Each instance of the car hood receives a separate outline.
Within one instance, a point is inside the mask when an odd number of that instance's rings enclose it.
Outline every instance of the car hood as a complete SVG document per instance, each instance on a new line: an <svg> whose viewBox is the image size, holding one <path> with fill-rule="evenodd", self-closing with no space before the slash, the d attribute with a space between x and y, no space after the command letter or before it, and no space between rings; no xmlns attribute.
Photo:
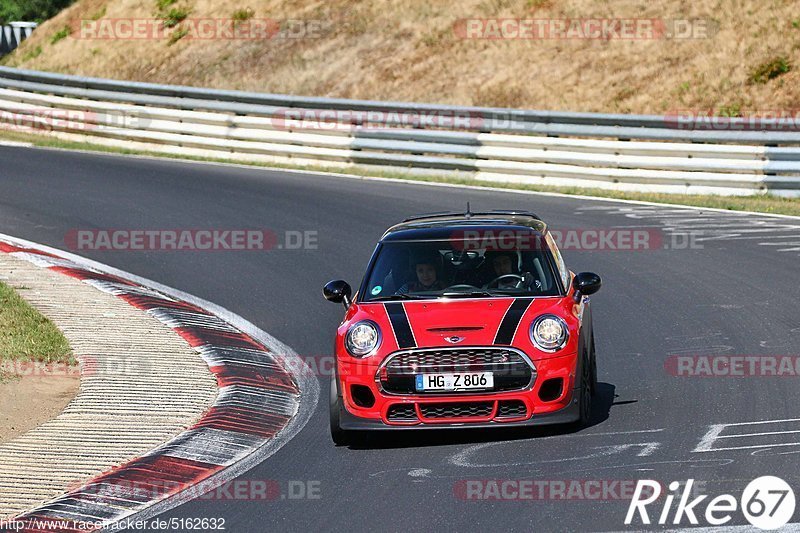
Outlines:
<svg viewBox="0 0 800 533"><path fill-rule="evenodd" d="M382 332L381 353L388 354L397 350L430 347L513 346L522 350L534 358L555 356L541 351L534 347L529 338L529 329L534 319L542 314L551 313L563 317L572 331L578 326L579 305L575 305L571 298L555 297L510 297L506 298L491 298L447 299L369 303L351 306L339 330L340 342L349 327L358 320L371 320L377 324ZM561 355L575 348L572 338L570 344Z"/></svg>
<svg viewBox="0 0 800 533"><path fill-rule="evenodd" d="M434 302L404 302L403 305L417 346L452 346L489 345L493 344L505 316L516 299L512 298L485 298L481 299L445 299ZM532 299L527 298L528 303Z"/></svg>

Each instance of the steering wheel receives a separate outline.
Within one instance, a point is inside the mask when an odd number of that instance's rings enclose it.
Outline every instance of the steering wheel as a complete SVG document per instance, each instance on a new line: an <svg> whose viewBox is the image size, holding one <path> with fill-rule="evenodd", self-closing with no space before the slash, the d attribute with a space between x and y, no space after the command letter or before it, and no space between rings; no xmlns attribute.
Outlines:
<svg viewBox="0 0 800 533"><path fill-rule="evenodd" d="M478 290L479 288L475 286L468 284L456 284L458 285L453 285L446 288L445 291L449 291L453 290L455 291L464 290Z"/></svg>
<svg viewBox="0 0 800 533"><path fill-rule="evenodd" d="M514 287L519 288L524 282L524 277L520 275L516 274L507 274L498 277L489 282L486 286L486 288L497 288L501 281L508 279L513 279L517 281Z"/></svg>

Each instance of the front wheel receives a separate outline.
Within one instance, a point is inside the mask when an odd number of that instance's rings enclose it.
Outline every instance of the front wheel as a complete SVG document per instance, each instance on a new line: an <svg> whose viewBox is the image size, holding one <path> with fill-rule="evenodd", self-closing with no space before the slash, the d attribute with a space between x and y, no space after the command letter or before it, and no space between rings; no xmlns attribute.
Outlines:
<svg viewBox="0 0 800 533"><path fill-rule="evenodd" d="M579 418L575 425L579 428L583 428L589 425L592 416L593 398L596 392L597 374L593 346L581 365L581 375L578 402L579 402Z"/></svg>
<svg viewBox="0 0 800 533"><path fill-rule="evenodd" d="M349 432L341 428L340 422L341 402L341 398L338 393L338 386L335 374L330 381L330 431L333 442L337 446L346 446L350 441L350 436Z"/></svg>
<svg viewBox="0 0 800 533"><path fill-rule="evenodd" d="M594 334L592 330L591 336L590 349L591 373L591 388L592 394L594 397L597 393L598 385L598 379L597 364Z"/></svg>

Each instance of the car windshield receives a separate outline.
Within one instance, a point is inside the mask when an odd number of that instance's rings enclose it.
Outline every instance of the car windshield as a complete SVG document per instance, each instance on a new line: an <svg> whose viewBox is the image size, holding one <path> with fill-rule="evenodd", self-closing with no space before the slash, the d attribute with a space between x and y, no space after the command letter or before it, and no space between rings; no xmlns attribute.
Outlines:
<svg viewBox="0 0 800 533"><path fill-rule="evenodd" d="M558 296L561 290L554 274L552 257L547 246L506 246L501 249L469 246L458 240L440 241L405 241L385 242L380 247L370 272L363 287L364 291L360 299L366 302L415 299L474 297L542 296Z"/></svg>

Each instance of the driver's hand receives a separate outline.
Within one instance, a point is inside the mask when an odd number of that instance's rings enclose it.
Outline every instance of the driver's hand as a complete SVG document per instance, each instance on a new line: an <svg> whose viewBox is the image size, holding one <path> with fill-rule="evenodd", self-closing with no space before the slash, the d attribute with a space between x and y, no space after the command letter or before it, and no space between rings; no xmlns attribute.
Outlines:
<svg viewBox="0 0 800 533"><path fill-rule="evenodd" d="M533 286L535 281L536 281L532 274L529 272L524 272L522 278L523 276L523 286L529 288Z"/></svg>

